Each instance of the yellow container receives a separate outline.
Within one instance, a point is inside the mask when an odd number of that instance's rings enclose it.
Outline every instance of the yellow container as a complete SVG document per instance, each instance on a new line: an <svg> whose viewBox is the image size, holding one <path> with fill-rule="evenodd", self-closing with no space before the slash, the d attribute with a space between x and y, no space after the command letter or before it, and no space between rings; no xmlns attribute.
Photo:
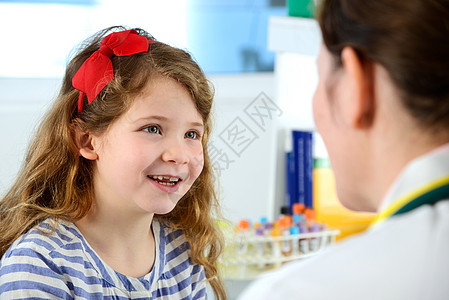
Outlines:
<svg viewBox="0 0 449 300"><path fill-rule="evenodd" d="M328 159L319 159L315 161L315 167L313 173L313 199L314 209L316 213L316 218L317 222L324 223L330 228L341 230L341 235L337 236L337 241L350 235L364 231L372 222L376 215L375 213L355 212L346 208L339 202L336 191L334 173L330 166Z"/></svg>

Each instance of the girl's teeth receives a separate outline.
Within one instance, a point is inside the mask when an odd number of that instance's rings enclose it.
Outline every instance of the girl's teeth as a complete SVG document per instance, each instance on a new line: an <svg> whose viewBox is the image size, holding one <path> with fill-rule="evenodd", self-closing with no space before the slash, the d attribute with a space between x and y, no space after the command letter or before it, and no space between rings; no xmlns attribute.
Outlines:
<svg viewBox="0 0 449 300"><path fill-rule="evenodd" d="M167 186L172 186L176 184L174 183L170 183L162 182L158 182L161 184Z"/></svg>
<svg viewBox="0 0 449 300"><path fill-rule="evenodd" d="M162 176L149 176L158 182L159 183L163 185L167 185L172 186L176 184L180 179L176 177ZM166 182L168 180L171 182ZM161 181L164 180L166 181Z"/></svg>

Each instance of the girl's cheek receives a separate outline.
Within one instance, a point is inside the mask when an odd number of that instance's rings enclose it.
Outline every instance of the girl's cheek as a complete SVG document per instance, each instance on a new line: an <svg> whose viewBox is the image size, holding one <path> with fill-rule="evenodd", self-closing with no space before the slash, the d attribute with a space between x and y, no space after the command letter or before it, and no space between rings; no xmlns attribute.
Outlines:
<svg viewBox="0 0 449 300"><path fill-rule="evenodd" d="M200 174L204 166L204 156L202 150L200 154L200 156L199 154L195 160L196 165L195 166L197 170L198 175Z"/></svg>
<svg viewBox="0 0 449 300"><path fill-rule="evenodd" d="M204 154L201 147L201 149L198 154L194 157L193 161L193 165L194 171L196 176L199 176L204 166Z"/></svg>

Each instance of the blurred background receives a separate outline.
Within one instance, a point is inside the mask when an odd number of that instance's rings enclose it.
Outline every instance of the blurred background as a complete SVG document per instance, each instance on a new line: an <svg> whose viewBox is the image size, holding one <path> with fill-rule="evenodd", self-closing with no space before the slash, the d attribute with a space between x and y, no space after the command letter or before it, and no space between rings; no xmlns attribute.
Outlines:
<svg viewBox="0 0 449 300"><path fill-rule="evenodd" d="M81 41L98 30L112 25L126 25L132 27L140 27L148 31L159 40L174 46L187 49L192 52L206 73L211 74L261 72L273 72L275 54L267 49L267 32L269 15L286 15L286 0L215 0L211 1L199 0L177 0L159 1L137 0L122 1L116 0L0 0L0 7L2 35L1 64L0 77L60 77L63 73L68 55L77 42ZM16 63L19 56L21 64Z"/></svg>
<svg viewBox="0 0 449 300"><path fill-rule="evenodd" d="M268 220L274 222L281 215L292 214L292 204L300 201L289 193L289 179L294 177L289 172L289 156L297 149L292 131L308 132L312 138L308 149L311 165L309 183L313 193L307 206L315 211L313 222L317 221L338 230L338 239L364 230L373 216L351 213L339 205L335 192L333 173L322 140L316 131L312 115L312 98L317 82L316 59L321 41L318 25L311 14L294 11L293 4L313 3L313 0L261 0L169 0L161 1L139 0L30 0L16 1L0 0L0 26L1 36L0 59L0 156L0 195L4 194L13 181L22 161L28 143L38 122L57 94L66 65L77 44L100 29L115 25L143 28L160 41L189 51L215 86L216 92L214 112L215 121L214 132L208 146L211 157L217 172L216 181L228 228L233 234L240 221L247 220L251 229ZM227 282L232 300L253 277L240 272L229 277ZM231 251L232 257L245 255Z"/></svg>

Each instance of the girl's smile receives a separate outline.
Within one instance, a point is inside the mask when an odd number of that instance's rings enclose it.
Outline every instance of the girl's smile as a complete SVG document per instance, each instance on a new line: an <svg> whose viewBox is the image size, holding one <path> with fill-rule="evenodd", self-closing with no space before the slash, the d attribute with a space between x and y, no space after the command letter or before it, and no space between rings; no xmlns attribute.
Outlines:
<svg viewBox="0 0 449 300"><path fill-rule="evenodd" d="M173 193L177 191L179 187L179 185L182 180L181 178L175 176L169 175L154 175L152 176L148 176L151 182L163 191L169 193Z"/></svg>

